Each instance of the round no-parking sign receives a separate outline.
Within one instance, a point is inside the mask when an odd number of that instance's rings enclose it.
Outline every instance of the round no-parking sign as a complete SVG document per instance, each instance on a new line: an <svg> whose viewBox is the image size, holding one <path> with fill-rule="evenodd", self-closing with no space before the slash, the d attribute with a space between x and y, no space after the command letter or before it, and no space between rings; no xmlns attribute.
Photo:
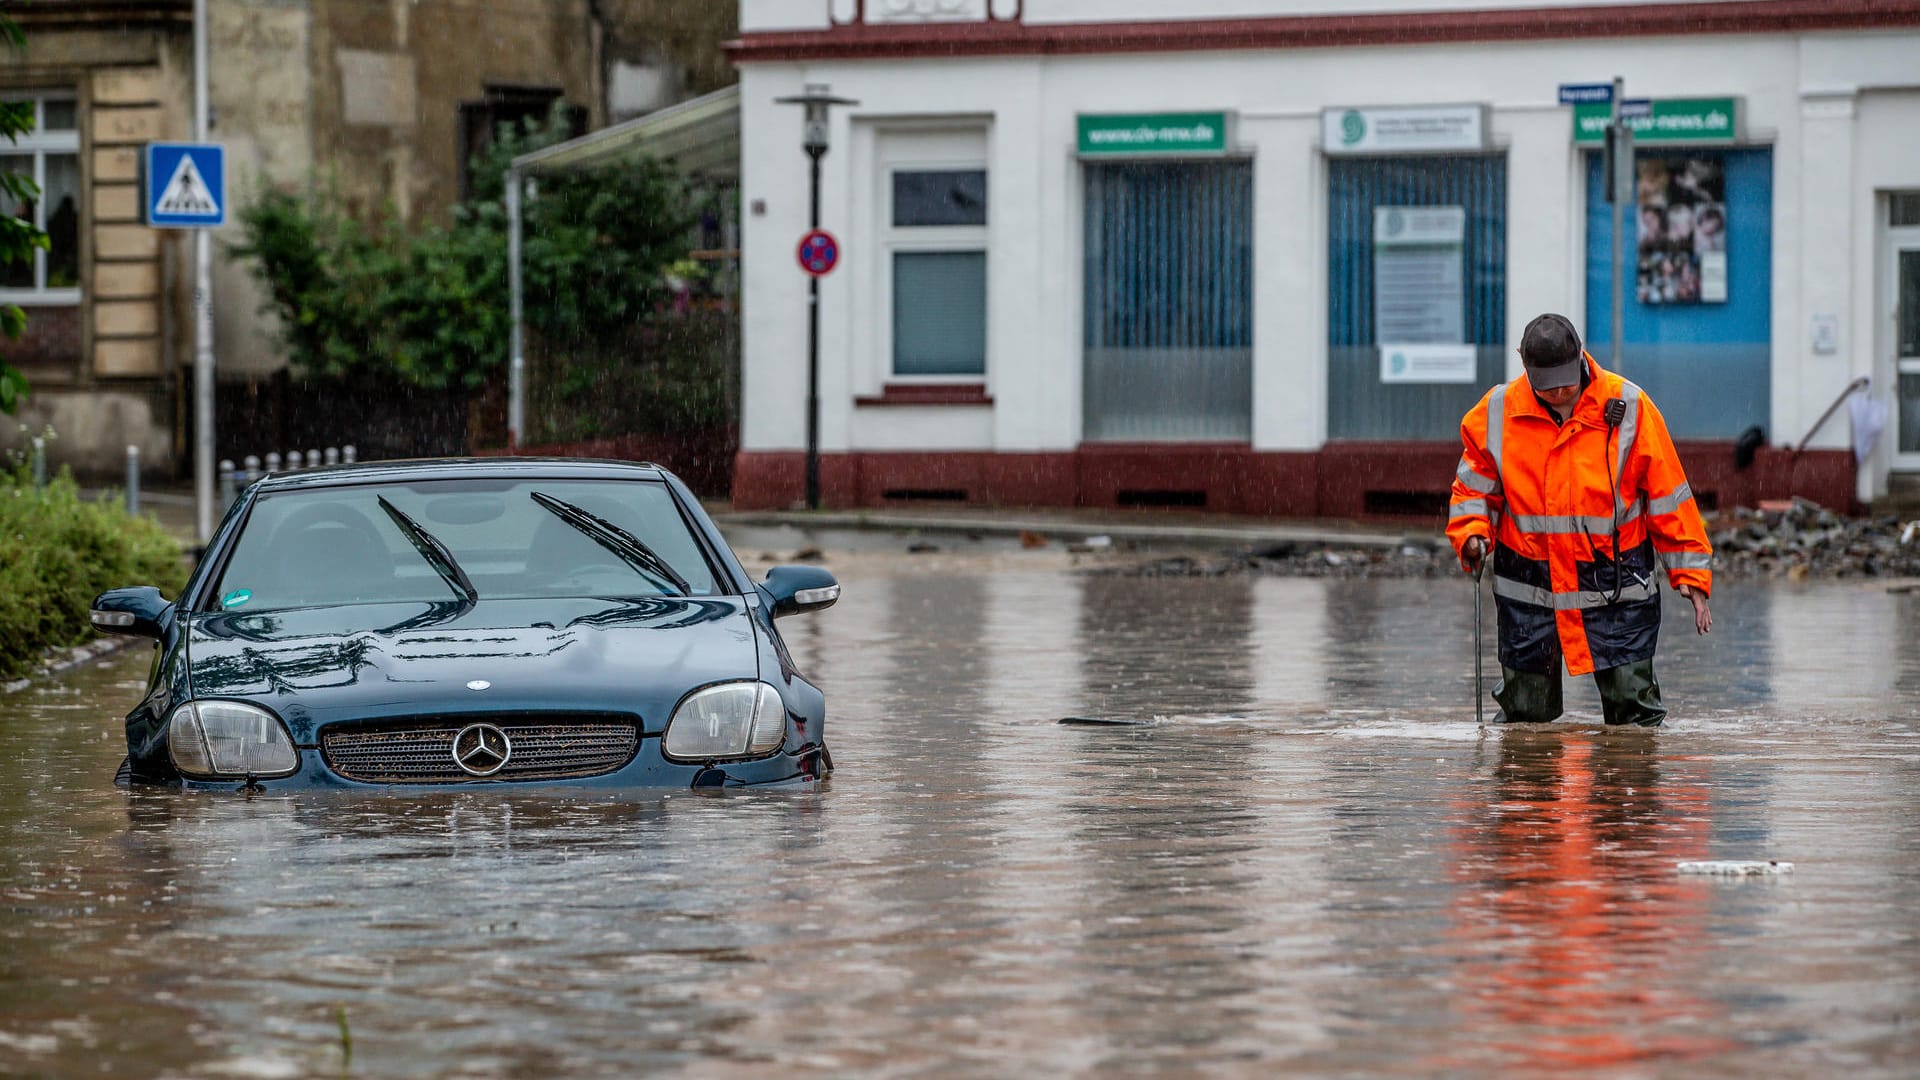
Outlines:
<svg viewBox="0 0 1920 1080"><path fill-rule="evenodd" d="M797 254L800 266L808 274L817 277L823 276L832 271L837 263L839 250L837 240L825 230L815 229L804 235L799 243Z"/></svg>

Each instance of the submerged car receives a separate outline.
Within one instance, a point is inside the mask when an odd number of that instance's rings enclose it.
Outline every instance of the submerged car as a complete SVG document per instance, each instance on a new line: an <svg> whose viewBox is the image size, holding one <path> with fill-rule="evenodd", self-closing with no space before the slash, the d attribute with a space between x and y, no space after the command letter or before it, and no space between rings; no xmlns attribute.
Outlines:
<svg viewBox="0 0 1920 1080"><path fill-rule="evenodd" d="M170 603L152 586L113 589L94 600L90 619L101 631L154 638L156 655L146 694L127 717L127 781L234 790L524 784L688 788L810 784L830 772L823 693L797 672L774 620L834 604L840 587L822 567L780 566L754 583L694 496L666 469L638 463L505 458L365 464L266 477L246 490L222 521L180 598Z"/></svg>

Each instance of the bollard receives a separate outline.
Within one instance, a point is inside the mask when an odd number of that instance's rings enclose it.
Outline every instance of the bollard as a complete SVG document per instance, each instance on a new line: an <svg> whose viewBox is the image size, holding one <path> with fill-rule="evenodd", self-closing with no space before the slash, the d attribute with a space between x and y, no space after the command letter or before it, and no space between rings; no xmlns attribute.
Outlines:
<svg viewBox="0 0 1920 1080"><path fill-rule="evenodd" d="M288 471L300 471L303 467L303 453L297 449L289 452L286 459L287 467Z"/></svg>
<svg viewBox="0 0 1920 1080"><path fill-rule="evenodd" d="M327 447L324 451L324 464L328 466L336 465L340 463L340 450L336 447Z"/></svg>
<svg viewBox="0 0 1920 1080"><path fill-rule="evenodd" d="M281 455L277 452L271 452L266 455L265 462L265 469L269 474L281 472L283 466Z"/></svg>
<svg viewBox="0 0 1920 1080"><path fill-rule="evenodd" d="M130 444L126 448L126 483L125 504L126 512L131 516L139 515L140 491L140 453L138 445Z"/></svg>
<svg viewBox="0 0 1920 1080"><path fill-rule="evenodd" d="M36 491L44 490L46 484L46 465L45 442L42 437L34 437L31 441L31 469L33 486Z"/></svg>
<svg viewBox="0 0 1920 1080"><path fill-rule="evenodd" d="M260 479L261 467L261 460L259 456L249 454L243 458L243 467L245 474L245 484L250 484Z"/></svg>
<svg viewBox="0 0 1920 1080"><path fill-rule="evenodd" d="M350 444L342 448L342 461L346 464L354 464L357 460L357 450L354 445Z"/></svg>
<svg viewBox="0 0 1920 1080"><path fill-rule="evenodd" d="M308 449L306 458L307 468L317 468L321 466L322 462L322 455L318 449L312 448Z"/></svg>
<svg viewBox="0 0 1920 1080"><path fill-rule="evenodd" d="M235 497L235 467L232 459L221 459L218 464L218 504L221 512L232 505Z"/></svg>

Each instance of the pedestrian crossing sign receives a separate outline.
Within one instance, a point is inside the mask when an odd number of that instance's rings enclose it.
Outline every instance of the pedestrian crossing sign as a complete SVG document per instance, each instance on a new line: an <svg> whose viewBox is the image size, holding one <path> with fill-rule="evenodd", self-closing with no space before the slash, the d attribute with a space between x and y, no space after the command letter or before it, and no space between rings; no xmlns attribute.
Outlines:
<svg viewBox="0 0 1920 1080"><path fill-rule="evenodd" d="M226 218L224 147L214 144L176 143L148 143L146 150L146 204L148 224L157 227L215 227L224 225Z"/></svg>

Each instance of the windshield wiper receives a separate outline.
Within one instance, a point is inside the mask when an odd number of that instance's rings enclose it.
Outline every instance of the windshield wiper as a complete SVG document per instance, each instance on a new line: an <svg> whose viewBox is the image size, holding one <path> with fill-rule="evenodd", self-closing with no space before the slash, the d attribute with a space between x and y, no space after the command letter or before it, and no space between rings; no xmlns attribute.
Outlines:
<svg viewBox="0 0 1920 1080"><path fill-rule="evenodd" d="M690 595L692 591L690 584L645 543L624 529L578 506L538 491L531 493L532 499L642 573L674 587L683 595Z"/></svg>
<svg viewBox="0 0 1920 1080"><path fill-rule="evenodd" d="M478 594L470 579L443 543L383 496L377 496L378 504L402 530L416 549L444 580L465 598L468 605L477 602Z"/></svg>

